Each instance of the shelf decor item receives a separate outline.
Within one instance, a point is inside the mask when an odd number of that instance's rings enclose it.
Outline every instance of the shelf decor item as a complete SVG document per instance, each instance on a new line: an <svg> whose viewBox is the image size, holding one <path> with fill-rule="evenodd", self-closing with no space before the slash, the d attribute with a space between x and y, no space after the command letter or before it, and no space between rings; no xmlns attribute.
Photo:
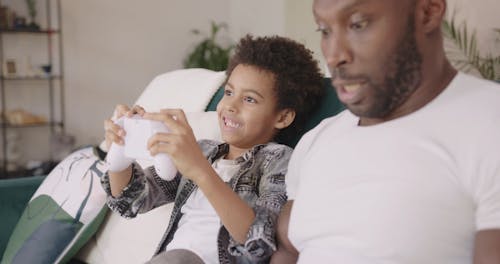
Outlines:
<svg viewBox="0 0 500 264"><path fill-rule="evenodd" d="M9 26L9 10L6 6L0 5L0 29L3 30L7 29Z"/></svg>
<svg viewBox="0 0 500 264"><path fill-rule="evenodd" d="M3 75L7 77L15 77L17 74L17 64L15 60L11 59L7 59L4 63L3 70L4 70Z"/></svg>
<svg viewBox="0 0 500 264"><path fill-rule="evenodd" d="M226 29L228 26L224 23L220 23L218 24L213 21L211 23L211 31L210 35L203 39L200 43L196 45L194 49L188 56L184 62L184 68L203 68L212 70L217 71L221 71L226 70L229 60L230 54L234 46L230 45L225 48L220 45L216 40L217 35L221 29ZM195 29L191 31L195 35L200 35L201 33L199 30Z"/></svg>
<svg viewBox="0 0 500 264"><path fill-rule="evenodd" d="M26 0L26 3L27 5L30 18L30 20L27 26L29 30L35 31L39 31L40 30L40 26L35 22L37 14L36 5L36 1L34 0Z"/></svg>
<svg viewBox="0 0 500 264"><path fill-rule="evenodd" d="M43 64L45 65L40 66L41 70L45 73L46 76L50 76L52 72L52 65L48 64Z"/></svg>

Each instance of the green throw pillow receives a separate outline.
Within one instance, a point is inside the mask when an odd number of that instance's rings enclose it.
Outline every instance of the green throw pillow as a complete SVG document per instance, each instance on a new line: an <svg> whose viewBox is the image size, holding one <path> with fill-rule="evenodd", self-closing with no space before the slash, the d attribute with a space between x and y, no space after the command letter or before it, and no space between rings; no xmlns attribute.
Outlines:
<svg viewBox="0 0 500 264"><path fill-rule="evenodd" d="M1 263L64 263L70 260L97 230L104 218L108 210L106 204L106 195L100 184L100 178L105 171L105 164L97 156L94 148L88 147L74 152L58 164L45 179L33 196L25 209L10 238Z"/></svg>

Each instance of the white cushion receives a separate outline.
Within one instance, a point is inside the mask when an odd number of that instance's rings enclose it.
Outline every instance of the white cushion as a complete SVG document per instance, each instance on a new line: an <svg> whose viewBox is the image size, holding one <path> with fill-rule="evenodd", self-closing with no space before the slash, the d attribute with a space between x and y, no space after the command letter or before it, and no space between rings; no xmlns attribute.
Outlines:
<svg viewBox="0 0 500 264"><path fill-rule="evenodd" d="M225 80L226 76L224 71L218 72L206 69L194 68L190 69L182 69L169 72L159 75L152 80L145 89L134 104L144 107L146 111L152 112L156 112L166 108L180 108L185 111L189 122L192 126L197 126L196 124L201 118L194 118L198 121L190 121L190 117L197 114L191 114L198 112L204 112L211 99ZM104 140L100 145L101 150L107 151ZM210 132L209 135L203 135L197 139L205 138L210 139L212 134ZM206 133L201 130L200 133Z"/></svg>
<svg viewBox="0 0 500 264"><path fill-rule="evenodd" d="M225 72L215 72L210 70L194 68L195 69L183 69L170 72L160 75L153 79L134 104L144 107L147 111L156 112L163 108L181 108L187 112L199 112L204 111L210 100L217 90L222 84L226 78Z"/></svg>
<svg viewBox="0 0 500 264"><path fill-rule="evenodd" d="M110 212L105 219L101 228L78 254L77 258L87 263L111 264L118 263L144 263L151 259L168 225L173 204L172 203L157 208L145 214L141 214L132 219L125 219L115 212Z"/></svg>
<svg viewBox="0 0 500 264"><path fill-rule="evenodd" d="M172 72L158 76L151 82L135 103L142 106L148 111L158 111L163 108L180 108L185 110L187 119L193 130L196 139L210 139L221 140L216 112L203 112L213 95L226 78L223 72L217 72L201 69L186 69ZM173 204L169 204L157 208L147 213L139 215L133 219L126 219L115 213L109 213L103 224L99 230L78 254L77 258L87 263L144 263L151 258L167 227ZM144 167L150 165L151 161L138 161ZM100 147L105 150L103 143Z"/></svg>

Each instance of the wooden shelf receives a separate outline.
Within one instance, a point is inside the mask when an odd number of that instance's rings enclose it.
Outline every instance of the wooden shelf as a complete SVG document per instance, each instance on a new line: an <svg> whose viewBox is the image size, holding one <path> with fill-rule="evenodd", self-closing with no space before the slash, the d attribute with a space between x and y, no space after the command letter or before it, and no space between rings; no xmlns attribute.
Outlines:
<svg viewBox="0 0 500 264"><path fill-rule="evenodd" d="M37 30L33 30L28 28L26 29L0 29L0 33L5 34L39 34L43 35L52 34L56 34L60 33L60 30L49 29Z"/></svg>
<svg viewBox="0 0 500 264"><path fill-rule="evenodd" d="M22 125L15 125L7 123L0 123L0 126L7 128L24 128L43 127L48 127L63 126L63 123L61 122L47 122L43 123L26 124Z"/></svg>
<svg viewBox="0 0 500 264"><path fill-rule="evenodd" d="M57 75L45 76L35 76L31 77L23 76L1 76L0 74L0 79L2 79L8 81L27 81L46 80L57 80L61 79L61 76Z"/></svg>

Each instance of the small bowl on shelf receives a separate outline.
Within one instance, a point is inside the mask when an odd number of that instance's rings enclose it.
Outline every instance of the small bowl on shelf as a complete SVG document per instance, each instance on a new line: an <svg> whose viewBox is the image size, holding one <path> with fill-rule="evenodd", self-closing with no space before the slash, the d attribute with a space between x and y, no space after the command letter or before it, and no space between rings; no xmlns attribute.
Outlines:
<svg viewBox="0 0 500 264"><path fill-rule="evenodd" d="M48 64L40 66L43 71L46 75L46 76L50 76L52 72L52 65Z"/></svg>

